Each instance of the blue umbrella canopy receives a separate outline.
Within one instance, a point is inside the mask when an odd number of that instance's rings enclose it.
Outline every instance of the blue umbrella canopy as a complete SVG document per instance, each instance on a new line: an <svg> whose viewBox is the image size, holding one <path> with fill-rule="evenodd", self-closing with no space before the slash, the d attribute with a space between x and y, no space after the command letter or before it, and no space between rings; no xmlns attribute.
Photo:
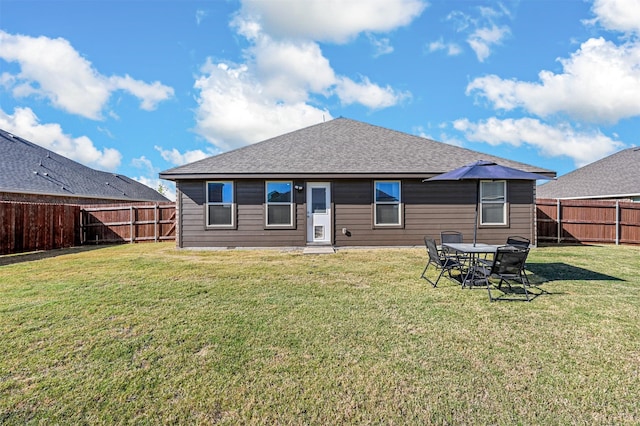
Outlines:
<svg viewBox="0 0 640 426"><path fill-rule="evenodd" d="M463 180L476 180L478 188L476 194L475 217L473 243L475 246L477 235L478 208L479 200L479 186L481 180L548 180L553 178L545 175L529 172L505 166L500 165L494 162L484 160L480 160L476 162L430 178L422 181Z"/></svg>
<svg viewBox="0 0 640 426"><path fill-rule="evenodd" d="M498 180L548 180L554 178L540 174L528 172L505 166L500 165L494 162L481 160L476 162L442 174L423 180L425 181L448 180L489 180L493 179Z"/></svg>

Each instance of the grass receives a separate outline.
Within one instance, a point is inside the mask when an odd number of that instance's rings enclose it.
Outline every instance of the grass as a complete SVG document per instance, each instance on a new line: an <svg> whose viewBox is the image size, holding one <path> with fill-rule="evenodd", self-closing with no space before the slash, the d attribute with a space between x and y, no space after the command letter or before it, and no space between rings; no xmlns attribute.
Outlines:
<svg viewBox="0 0 640 426"><path fill-rule="evenodd" d="M303 255L299 252L257 251L192 252L175 250L172 243L111 246L104 248L53 252L37 260L17 256L0 258L0 319L0 424L123 424L128 423L237 424L638 424L640 388L640 249L636 247L590 246L544 247L533 250L527 263L532 277L547 293L529 303L489 302L485 289L462 290L444 278L437 289L418 278L427 258L423 249L345 250L333 255Z"/></svg>

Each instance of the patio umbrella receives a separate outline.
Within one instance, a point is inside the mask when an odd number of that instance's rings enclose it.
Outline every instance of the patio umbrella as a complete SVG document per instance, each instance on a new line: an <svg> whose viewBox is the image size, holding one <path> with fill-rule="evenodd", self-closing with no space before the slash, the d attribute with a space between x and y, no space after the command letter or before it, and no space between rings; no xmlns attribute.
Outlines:
<svg viewBox="0 0 640 426"><path fill-rule="evenodd" d="M481 180L548 180L553 178L543 175L529 172L501 165L490 161L481 160L476 162L442 174L423 180L423 182L428 181L451 180L477 180L474 231L473 244L476 245L479 197Z"/></svg>

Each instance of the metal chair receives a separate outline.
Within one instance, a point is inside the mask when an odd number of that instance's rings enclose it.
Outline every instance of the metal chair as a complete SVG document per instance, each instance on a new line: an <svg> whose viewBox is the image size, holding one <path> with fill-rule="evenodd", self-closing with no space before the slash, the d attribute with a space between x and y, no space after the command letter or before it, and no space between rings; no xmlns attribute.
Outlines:
<svg viewBox="0 0 640 426"><path fill-rule="evenodd" d="M530 240L527 238L519 236L511 236L507 238L506 245L511 246L517 247L528 248L530 247Z"/></svg>
<svg viewBox="0 0 640 426"><path fill-rule="evenodd" d="M440 238L441 246L446 243L463 243L463 233L456 231L440 231ZM468 263L469 259L468 257L462 256L457 253L449 251L445 247L441 247L441 252L442 256L452 258L457 261L461 263Z"/></svg>
<svg viewBox="0 0 640 426"><path fill-rule="evenodd" d="M461 232L455 231L441 231L440 234L440 238L441 244L448 243L463 243L463 235Z"/></svg>
<svg viewBox="0 0 640 426"><path fill-rule="evenodd" d="M526 261L529 251L528 249L517 248L513 246L504 246L498 248L494 257L494 260L490 268L480 268L479 270L482 274L487 286L490 301L499 300L492 296L490 278L494 277L500 280L496 287L499 291L503 283L506 283L510 290L513 290L512 284L517 284L522 286L526 301L531 301L530 294L527 288L530 287L530 283L524 271Z"/></svg>
<svg viewBox="0 0 640 426"><path fill-rule="evenodd" d="M506 245L509 246L521 248L529 250L530 246L530 240L527 238L519 236L511 236L507 238ZM525 275L526 277L526 272L523 272Z"/></svg>
<svg viewBox="0 0 640 426"><path fill-rule="evenodd" d="M436 288L439 281L445 272L447 272L450 279L453 279L451 272L456 269L460 270L461 265L455 258L444 256L438 251L435 240L425 237L424 240L428 255L428 261L420 277L425 279ZM430 280L425 274L430 265L433 264L436 269L441 271L435 282Z"/></svg>

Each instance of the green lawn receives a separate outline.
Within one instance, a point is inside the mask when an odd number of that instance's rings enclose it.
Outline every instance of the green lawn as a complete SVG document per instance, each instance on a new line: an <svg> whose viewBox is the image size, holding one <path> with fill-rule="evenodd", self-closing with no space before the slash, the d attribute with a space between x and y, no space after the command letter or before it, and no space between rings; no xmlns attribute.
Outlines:
<svg viewBox="0 0 640 426"><path fill-rule="evenodd" d="M0 424L111 424L115 423L252 424L640 424L640 248L607 246L542 247L532 250L527 267L532 277L547 293L529 302L489 302L486 289L463 290L444 278L436 289L419 277L426 260L425 249L343 250L334 255L303 255L299 252L261 251L196 252L175 250L172 243L127 245L55 252L36 261L27 256L0 257Z"/></svg>

